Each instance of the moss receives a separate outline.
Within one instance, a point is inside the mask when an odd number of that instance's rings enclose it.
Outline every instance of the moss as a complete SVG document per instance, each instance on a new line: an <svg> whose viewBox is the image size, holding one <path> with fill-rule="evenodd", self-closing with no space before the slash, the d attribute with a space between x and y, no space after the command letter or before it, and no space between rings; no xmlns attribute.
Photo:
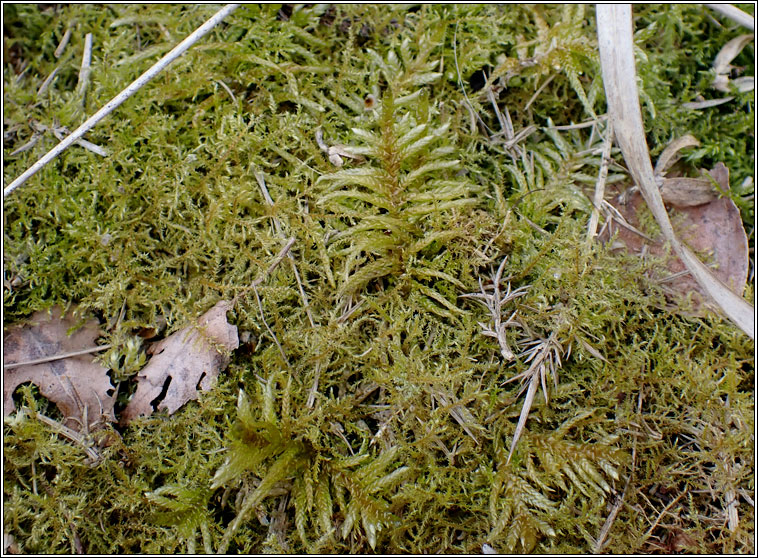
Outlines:
<svg viewBox="0 0 758 558"><path fill-rule="evenodd" d="M501 552L589 553L613 506L624 496L603 548L613 552L753 552L754 430L754 344L717 317L690 318L672 314L641 261L584 243L604 127L556 130L606 112L597 61L594 13L586 6L435 6L245 5L86 136L111 153L105 158L75 145L4 201L5 318L12 322L55 304L75 303L99 317L113 350L104 357L124 404L142 360L137 332L167 323L165 334L183 327L219 300L240 296L229 318L251 337L212 390L171 416L156 415L112 432L95 468L85 462L86 454L35 418L36 412L57 418L53 407L30 388L18 393L21 412L4 423L4 523L21 551L54 553L293 552L479 553L484 543ZM5 10L4 151L6 184L54 145L49 133L28 150L10 155L33 137L31 121L73 129L213 13L214 6L66 6L6 5ZM751 187L741 186L752 173L753 125L748 94L702 112L679 107L708 91L710 65L721 47L741 31L695 6L635 6L635 26L648 142L654 157L671 139L690 132L702 142L686 159L700 168L724 161L753 246ZM519 323L503 332L516 357L506 361L496 338L481 335L492 316L462 295L485 289L504 257L503 285L529 288L505 308ZM511 456L526 387L513 379L530 372L538 344L550 339L556 349ZM93 33L93 70L85 103L75 92L84 34ZM511 148L495 138L507 107L515 132L534 124L534 132ZM261 309L249 289L291 236L297 239L286 259L258 287ZM470 77L483 69L497 88L499 114ZM72 39L60 60L53 54L68 26ZM752 76L752 58L743 52L734 62ZM339 168L328 153L334 145L348 152ZM728 526L727 510L735 497L740 522ZM56 67L57 78L39 98L38 87ZM626 178L613 166L609 184Z"/></svg>

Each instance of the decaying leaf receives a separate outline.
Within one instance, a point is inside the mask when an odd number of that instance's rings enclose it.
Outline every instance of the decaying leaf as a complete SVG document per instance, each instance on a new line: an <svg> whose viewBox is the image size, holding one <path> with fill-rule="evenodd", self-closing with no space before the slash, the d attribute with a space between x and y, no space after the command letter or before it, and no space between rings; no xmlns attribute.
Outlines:
<svg viewBox="0 0 758 558"><path fill-rule="evenodd" d="M95 362L92 353L38 364L4 368L3 381L4 412L7 416L15 410L12 394L20 384L30 382L38 386L41 393L57 405L65 418L64 425L81 432L85 428L92 430L103 427L107 421L114 422L115 390L107 374L107 369ZM4 365L19 362L26 362L92 348L101 334L97 320L90 320L69 335L68 331L78 325L79 321L72 313L62 318L62 311L58 306L49 312L36 312L27 323L11 326L4 335Z"/></svg>
<svg viewBox="0 0 758 558"><path fill-rule="evenodd" d="M680 207L690 207L702 205L715 200L720 195L709 178L673 177L664 179L661 188L661 195L664 201L668 204Z"/></svg>
<svg viewBox="0 0 758 558"><path fill-rule="evenodd" d="M727 198L721 198L698 206L675 207L670 210L671 221L679 239L696 252L709 255L707 262L714 275L738 295L742 294L746 283L749 263L747 237L743 227L740 213L733 201ZM652 243L624 227L614 223L608 229L611 235L617 233L615 248L622 248L637 254L647 253L654 256L667 257L666 266L656 278L672 296L686 296L693 292L693 309L698 312L702 303L708 299L697 282L687 271L680 259L665 246L665 239L659 235ZM641 195L637 191L623 203L618 198L611 203L633 227L640 228L640 216L649 211Z"/></svg>
<svg viewBox="0 0 758 558"><path fill-rule="evenodd" d="M696 178L675 176L665 177L666 172L679 160L680 156L679 152L685 147L695 147L700 145L699 140L688 134L671 142L660 155L654 169L655 177L660 186L660 192L663 199L667 204L683 207L696 206L711 202L717 198L719 193L714 186L714 181L720 185L722 190L729 190L728 170L723 163L718 163L710 173L710 177L705 176L706 171L701 171L702 177Z"/></svg>
<svg viewBox="0 0 758 558"><path fill-rule="evenodd" d="M701 144L692 134L687 134L670 142L661 153L654 168L655 175L663 175L672 166L678 161L681 156L679 152L683 149L689 147L696 147Z"/></svg>
<svg viewBox="0 0 758 558"><path fill-rule="evenodd" d="M346 147L340 144L336 144L332 146L328 146L323 139L323 133L320 128L316 130L315 137L319 148L327 154L330 161L334 166L341 167L344 163L342 157L346 157L358 161L362 161L363 157L354 153Z"/></svg>
<svg viewBox="0 0 758 558"><path fill-rule="evenodd" d="M226 313L231 307L231 302L221 301L199 318L196 325L189 326L171 335L157 344L153 351L154 355L148 363L137 376L138 388L119 419L123 425L140 416L147 416L153 413L153 402L157 400L168 383L165 397L156 410L167 410L171 415L189 401L198 398L198 389L207 390L211 388L221 370L225 368L229 361L229 353L239 346L237 328L227 322Z"/></svg>

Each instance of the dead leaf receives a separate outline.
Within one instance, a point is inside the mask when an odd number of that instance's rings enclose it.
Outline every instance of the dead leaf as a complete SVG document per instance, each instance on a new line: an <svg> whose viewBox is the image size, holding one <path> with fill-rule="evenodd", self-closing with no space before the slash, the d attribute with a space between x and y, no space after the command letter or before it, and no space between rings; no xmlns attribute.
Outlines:
<svg viewBox="0 0 758 558"><path fill-rule="evenodd" d="M742 295L747 280L748 268L748 251L747 238L739 211L731 199L722 198L696 206L671 208L670 217L677 236L695 252L709 254L709 266L716 277L738 295ZM702 303L708 300L697 281L686 271L686 267L677 256L666 249L664 238L659 235L652 243L614 222L608 229L610 235L618 232L616 248L623 248L635 254L646 252L655 256L667 258L665 267L657 278L672 297L684 297L693 292L693 311L700 313ZM623 204L618 198L611 203L633 227L639 228L640 217L649 211L640 193L636 192Z"/></svg>
<svg viewBox="0 0 758 558"><path fill-rule="evenodd" d="M693 136L688 134L676 139L669 143L659 156L654 169L655 175L663 175L672 166L678 161L681 156L679 153L682 149L689 147L698 147L701 143Z"/></svg>
<svg viewBox="0 0 758 558"><path fill-rule="evenodd" d="M8 415L15 411L12 394L20 384L30 382L38 386L42 394L56 404L66 418L64 424L79 432L85 427L91 430L102 428L106 421L114 422L115 390L109 379L106 369L94 361L93 355L89 354L37 364L4 369L3 382L4 414ZM71 313L63 319L60 307L54 307L50 313L36 312L27 323L11 326L4 335L4 364L30 361L91 348L96 345L96 340L101 334L98 320L90 320L69 336L67 332L80 322Z"/></svg>
<svg viewBox="0 0 758 558"><path fill-rule="evenodd" d="M718 197L718 192L709 177L692 178L684 176L665 177L666 172L681 158L679 152L686 147L695 147L700 145L699 141L692 135L688 134L670 142L658 158L654 170L655 178L660 187L660 193L665 203L681 207L697 206L712 201ZM721 178L726 181L721 190L727 190L729 186L728 181L728 169L720 162L710 173L714 180L720 183ZM725 179L722 173L726 172ZM702 175L706 171L701 171Z"/></svg>
<svg viewBox="0 0 758 558"><path fill-rule="evenodd" d="M701 205L712 201L718 198L718 192L708 178L673 177L664 179L661 188L661 195L664 201L668 204L680 207L688 207Z"/></svg>
<svg viewBox="0 0 758 558"><path fill-rule="evenodd" d="M363 156L355 154L345 146L340 144L336 144L332 146L328 146L323 139L323 133L320 128L315 131L315 138L320 149L326 153L331 163L340 168L344 163L342 157L346 157L358 161L363 161Z"/></svg>
<svg viewBox="0 0 758 558"><path fill-rule="evenodd" d="M220 372L228 365L230 352L239 346L237 328L227 323L226 312L232 307L229 301L221 301L199 318L197 325L188 326L164 339L153 348L154 355L137 376L138 388L119 419L123 425L140 416L149 416L153 411L153 403L161 394L168 382L165 398L157 405L157 410L166 410L172 414L189 401L198 398L198 389L207 390L212 387Z"/></svg>

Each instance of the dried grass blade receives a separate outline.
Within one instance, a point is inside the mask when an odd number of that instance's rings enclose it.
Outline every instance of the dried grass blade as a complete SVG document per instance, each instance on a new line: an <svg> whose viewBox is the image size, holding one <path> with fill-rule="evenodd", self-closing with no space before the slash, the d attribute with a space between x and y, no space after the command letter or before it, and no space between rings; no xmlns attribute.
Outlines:
<svg viewBox="0 0 758 558"><path fill-rule="evenodd" d="M609 112L615 134L629 169L636 183L641 187L643 195L665 238L671 243L679 257L703 289L738 327L754 340L754 307L741 297L730 290L685 246L676 237L655 181L644 132L637 88L632 32L632 13L630 4L600 5L596 8L601 65Z"/></svg>
<svg viewBox="0 0 758 558"><path fill-rule="evenodd" d="M535 373L532 376L519 419L517 426L509 452L507 463L510 462L511 457L517 443L522 433L535 396L540 381L539 378L539 374Z"/></svg>

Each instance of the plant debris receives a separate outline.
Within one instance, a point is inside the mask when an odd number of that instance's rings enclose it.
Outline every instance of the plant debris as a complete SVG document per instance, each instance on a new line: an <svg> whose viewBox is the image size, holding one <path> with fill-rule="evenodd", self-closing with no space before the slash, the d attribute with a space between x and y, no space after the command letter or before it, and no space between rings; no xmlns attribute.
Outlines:
<svg viewBox="0 0 758 558"><path fill-rule="evenodd" d="M624 217L609 201L636 171L621 143L599 53L600 8L577 4L243 5L239 8L87 134L90 141L109 150L105 157L83 148L68 149L6 198L4 206L4 315L9 324L56 305L70 303L104 323L100 359L118 393L114 413L121 423L90 436L60 425L57 409L31 384L17 388L16 413L4 419L4 529L21 553L164 554L230 553L415 554L638 552L671 548L710 554L754 553L754 344L730 322L711 314L701 318L664 310L670 270L651 281L651 262L595 241L597 231ZM676 222L682 204L714 196L735 202L752 244L754 104L753 94L712 90L714 57L743 31L700 6L640 4L626 19L633 68L623 73L639 93L620 105L625 112L641 105L640 156L647 159L646 188L665 197ZM4 74L5 175L19 177L45 155L59 122L74 130L219 9L213 5L131 4L6 4L3 23L12 63ZM754 74L749 44L730 63L729 78ZM709 92L731 97L730 103L697 111L685 107ZM91 32L87 95L77 87ZM638 227L653 239L654 221L640 209ZM718 162L730 170L726 188L719 183ZM687 541L671 545L670 534L682 532ZM36 93L57 68L43 96Z"/></svg>
<svg viewBox="0 0 758 558"><path fill-rule="evenodd" d="M65 318L60 307L55 307L49 312L37 312L25 323L13 325L4 333L3 347L4 353L3 394L4 402L4 412L6 416L14 412L13 393L20 384L30 382L38 386L42 394L57 405L64 417L64 422L76 431L101 429L108 422L114 422L115 390L104 367L94 361L92 355L86 354L42 363L7 368L11 364L24 362L92 348L101 333L97 320L90 320L79 327L80 321L71 310Z"/></svg>
<svg viewBox="0 0 758 558"><path fill-rule="evenodd" d="M137 389L129 403L120 416L120 423L127 424L139 416L149 416L156 410L165 410L172 414L188 401L197 399L198 389L206 391L214 385L220 371L227 366L231 352L239 346L237 327L227 323L226 314L232 304L226 301L220 301L199 318L196 325L188 326L174 333L154 346L153 356L137 377ZM158 402L164 391L166 398Z"/></svg>
<svg viewBox="0 0 758 558"><path fill-rule="evenodd" d="M717 192L711 180L681 177L664 179L661 193L664 200L671 205L670 213L673 227L679 238L695 252L707 255L707 261L714 274L736 294L741 296L746 285L749 265L748 242L739 210L730 198L715 198ZM617 234L614 249L623 248L642 257L647 255L661 258L665 261L664 268L653 270L654 280L662 284L665 291L674 299L681 299L693 294L693 308L686 311L702 315L703 304L708 298L677 256L671 253L662 235L656 235L652 242L614 220L602 237L606 240ZM649 221L650 214L640 192L621 194L611 202L628 224L637 229L643 228L640 222ZM722 191L729 191L729 170L720 162L708 173ZM711 304L705 304L710 308L715 309Z"/></svg>

